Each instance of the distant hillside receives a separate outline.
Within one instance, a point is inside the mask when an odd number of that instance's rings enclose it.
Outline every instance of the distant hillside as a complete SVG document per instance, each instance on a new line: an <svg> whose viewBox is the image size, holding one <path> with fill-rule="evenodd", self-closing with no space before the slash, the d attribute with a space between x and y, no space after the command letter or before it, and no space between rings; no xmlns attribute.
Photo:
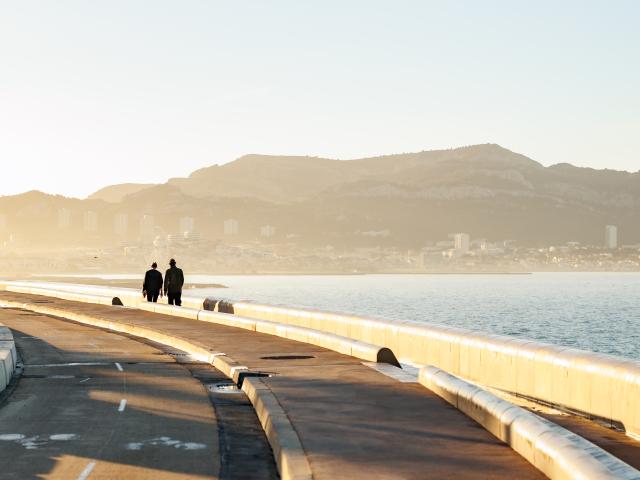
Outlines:
<svg viewBox="0 0 640 480"><path fill-rule="evenodd" d="M112 203L117 203L122 201L126 196L154 186L156 184L146 184L129 183L125 184L122 184L105 187L90 195L87 199L97 200L101 200Z"/></svg>
<svg viewBox="0 0 640 480"><path fill-rule="evenodd" d="M56 205L72 205L77 241L114 242L113 217L120 212L128 215L129 227L126 238L135 239L139 234L139 222L143 215L153 215L159 234L177 232L179 217L194 217L197 228L205 238L223 238L222 222L231 217L239 221L239 233L235 240L258 240L261 225L274 225L278 235L271 240L310 246L332 245L341 248L365 246L396 246L402 248L418 248L430 241L445 239L451 232L469 232L473 238L512 239L524 245L546 245L574 240L591 244L602 244L605 224L618 224L622 243L640 242L640 173L588 169L562 164L547 167L493 143L446 150L428 151L343 161L314 157L247 155L227 164L199 169L186 178L175 178L163 185L124 184L107 187L84 201L30 194L0 198L0 214L5 214L8 232L13 226L33 224L49 225ZM93 210L100 215L99 232L89 235L82 230L84 210ZM29 233L24 237L37 241L50 241L45 237L34 237ZM31 227L24 232L38 231Z"/></svg>

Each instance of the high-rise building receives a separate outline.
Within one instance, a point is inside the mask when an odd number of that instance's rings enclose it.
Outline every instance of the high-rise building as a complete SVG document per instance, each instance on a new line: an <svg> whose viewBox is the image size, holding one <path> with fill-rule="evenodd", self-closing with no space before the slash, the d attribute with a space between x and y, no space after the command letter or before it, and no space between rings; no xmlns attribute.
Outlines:
<svg viewBox="0 0 640 480"><path fill-rule="evenodd" d="M275 234L276 230L274 226L269 225L265 225L260 228L260 236L265 237L273 237Z"/></svg>
<svg viewBox="0 0 640 480"><path fill-rule="evenodd" d="M458 233L454 235L454 249L459 253L465 253L469 251L470 243L470 238L469 234L465 233Z"/></svg>
<svg viewBox="0 0 640 480"><path fill-rule="evenodd" d="M70 210L66 208L62 208L58 210L58 215L57 222L58 228L63 229L68 229L71 225L72 214Z"/></svg>
<svg viewBox="0 0 640 480"><path fill-rule="evenodd" d="M617 226L611 225L607 225L605 228L605 247L609 249L616 249L618 246L618 237Z"/></svg>
<svg viewBox="0 0 640 480"><path fill-rule="evenodd" d="M153 242L155 238L155 223L153 215L142 215L140 222L140 238L142 242L149 243Z"/></svg>
<svg viewBox="0 0 640 480"><path fill-rule="evenodd" d="M98 217L96 212L90 211L84 212L83 220L84 230L88 232L93 233L97 231L98 227Z"/></svg>
<svg viewBox="0 0 640 480"><path fill-rule="evenodd" d="M184 236L186 234L193 233L195 230L195 220L191 217L182 217L179 221L179 233Z"/></svg>
<svg viewBox="0 0 640 480"><path fill-rule="evenodd" d="M239 232L239 222L235 219L226 219L223 224L224 228L224 235L237 235Z"/></svg>
<svg viewBox="0 0 640 480"><path fill-rule="evenodd" d="M119 213L114 216L114 231L115 235L120 236L124 236L127 234L128 226L128 215L123 213Z"/></svg>

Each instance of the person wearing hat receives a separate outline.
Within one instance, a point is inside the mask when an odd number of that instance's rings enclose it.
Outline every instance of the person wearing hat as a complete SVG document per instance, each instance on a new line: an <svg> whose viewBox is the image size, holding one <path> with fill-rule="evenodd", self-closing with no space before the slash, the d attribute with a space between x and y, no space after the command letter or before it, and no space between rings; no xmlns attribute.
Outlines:
<svg viewBox="0 0 640 480"><path fill-rule="evenodd" d="M143 296L146 297L148 302L157 302L159 296L162 297L163 278L161 273L157 269L157 263L155 262L151 265L151 269L146 272L143 284Z"/></svg>
<svg viewBox="0 0 640 480"><path fill-rule="evenodd" d="M171 259L169 263L170 267L166 272L164 282L164 292L168 299L168 303L171 305L181 306L181 298L182 288L184 284L184 277L183 272L180 268L176 267L176 263L175 259Z"/></svg>

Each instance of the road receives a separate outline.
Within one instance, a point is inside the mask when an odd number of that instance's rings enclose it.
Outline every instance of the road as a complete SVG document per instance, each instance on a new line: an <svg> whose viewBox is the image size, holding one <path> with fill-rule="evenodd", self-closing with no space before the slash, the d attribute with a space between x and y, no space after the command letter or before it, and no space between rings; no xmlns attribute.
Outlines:
<svg viewBox="0 0 640 480"><path fill-rule="evenodd" d="M215 479L273 479L277 477L272 455L254 411L245 395L226 386L227 379L211 366L191 363L178 352L140 342L127 337L38 314L20 310L0 309L0 322L11 328L24 366L23 374L12 390L7 391L0 403L0 479Z"/></svg>

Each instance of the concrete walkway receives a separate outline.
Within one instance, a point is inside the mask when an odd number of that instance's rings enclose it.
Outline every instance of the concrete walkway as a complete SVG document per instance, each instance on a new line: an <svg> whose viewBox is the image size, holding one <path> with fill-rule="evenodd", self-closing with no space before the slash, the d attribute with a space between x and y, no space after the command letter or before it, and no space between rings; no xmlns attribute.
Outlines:
<svg viewBox="0 0 640 480"><path fill-rule="evenodd" d="M315 479L349 479L500 478L544 478L541 474L522 458L468 418L419 384L401 383L366 366L356 359L317 347L272 336L238 329L124 308L99 306L43 297L1 292L0 299L24 302L46 301L50 307L79 312L96 317L148 327L194 341L214 351L222 351L252 369L271 372L276 375L264 380L287 414L303 445Z"/></svg>
<svg viewBox="0 0 640 480"><path fill-rule="evenodd" d="M20 310L0 309L0 320L12 329L18 350L25 365L23 374L14 388L0 405L0 479L205 479L224 478L270 480L278 478L271 451L250 403L244 394L234 395L210 393L205 385L227 381L224 376L210 366L179 364L170 353L120 335ZM252 452L242 451L241 443L251 447ZM227 455L232 448L235 455Z"/></svg>

